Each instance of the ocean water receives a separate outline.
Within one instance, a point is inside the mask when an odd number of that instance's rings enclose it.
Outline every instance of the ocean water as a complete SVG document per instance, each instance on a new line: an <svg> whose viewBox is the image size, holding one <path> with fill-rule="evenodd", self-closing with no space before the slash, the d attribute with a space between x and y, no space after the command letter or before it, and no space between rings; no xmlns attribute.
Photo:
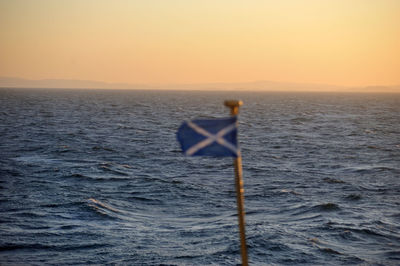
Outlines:
<svg viewBox="0 0 400 266"><path fill-rule="evenodd" d="M0 89L0 265L73 265L96 264L127 265L240 265L240 252L232 158L185 157L181 154L175 132L184 119L228 117L228 109L222 105L225 99L242 99L244 103L239 118L239 140L243 157L247 242L250 265L400 265L400 94L268 93L81 90Z"/></svg>

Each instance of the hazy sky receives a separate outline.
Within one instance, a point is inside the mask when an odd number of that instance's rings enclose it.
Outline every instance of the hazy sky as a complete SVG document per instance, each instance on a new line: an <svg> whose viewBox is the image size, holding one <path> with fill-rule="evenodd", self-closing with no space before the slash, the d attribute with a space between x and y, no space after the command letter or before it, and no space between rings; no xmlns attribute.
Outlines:
<svg viewBox="0 0 400 266"><path fill-rule="evenodd" d="M40 79L51 78L95 80L110 82L143 83L192 83L215 82L241 82L263 80L322 83L352 86L400 84L400 0L241 0L72 0L0 0L0 76Z"/></svg>

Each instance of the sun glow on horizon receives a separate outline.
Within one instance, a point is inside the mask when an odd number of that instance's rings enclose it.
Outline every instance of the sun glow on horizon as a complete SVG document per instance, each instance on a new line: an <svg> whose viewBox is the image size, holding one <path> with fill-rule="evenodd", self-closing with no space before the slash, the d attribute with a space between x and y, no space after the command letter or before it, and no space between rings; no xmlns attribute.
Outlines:
<svg viewBox="0 0 400 266"><path fill-rule="evenodd" d="M390 0L319 1L314 0L274 1L227 1L185 1L181 0L161 1L104 1L75 0L67 1L37 0L0 0L0 75L33 79L53 78L91 80L125 83L187 83L226 82L244 82L260 80L270 80L290 82L335 84L348 86L389 85L400 84L400 1Z"/></svg>

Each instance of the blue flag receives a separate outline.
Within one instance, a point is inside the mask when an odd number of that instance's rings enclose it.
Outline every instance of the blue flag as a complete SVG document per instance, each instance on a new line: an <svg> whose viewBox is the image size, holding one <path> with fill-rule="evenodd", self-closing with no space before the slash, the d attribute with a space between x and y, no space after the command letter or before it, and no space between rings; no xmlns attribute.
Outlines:
<svg viewBox="0 0 400 266"><path fill-rule="evenodd" d="M237 143L237 117L232 117L220 119L198 120L189 121L182 124L178 130L177 135L178 140L184 153L189 156L209 156L224 157L228 156L233 157L238 157L240 153Z"/></svg>

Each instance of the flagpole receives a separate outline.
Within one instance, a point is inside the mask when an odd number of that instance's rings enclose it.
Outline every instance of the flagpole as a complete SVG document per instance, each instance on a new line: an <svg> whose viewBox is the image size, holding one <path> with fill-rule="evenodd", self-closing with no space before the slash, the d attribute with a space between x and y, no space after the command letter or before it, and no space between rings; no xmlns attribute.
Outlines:
<svg viewBox="0 0 400 266"><path fill-rule="evenodd" d="M240 152L234 160L235 176L235 180L237 201L238 217L241 248L242 266L248 266L248 261L246 241L245 230L245 223L244 200L244 191L242 173L242 160ZM234 116L238 115L239 111L239 107L244 103L241 101L229 100L224 102L225 106L230 107L231 115Z"/></svg>

